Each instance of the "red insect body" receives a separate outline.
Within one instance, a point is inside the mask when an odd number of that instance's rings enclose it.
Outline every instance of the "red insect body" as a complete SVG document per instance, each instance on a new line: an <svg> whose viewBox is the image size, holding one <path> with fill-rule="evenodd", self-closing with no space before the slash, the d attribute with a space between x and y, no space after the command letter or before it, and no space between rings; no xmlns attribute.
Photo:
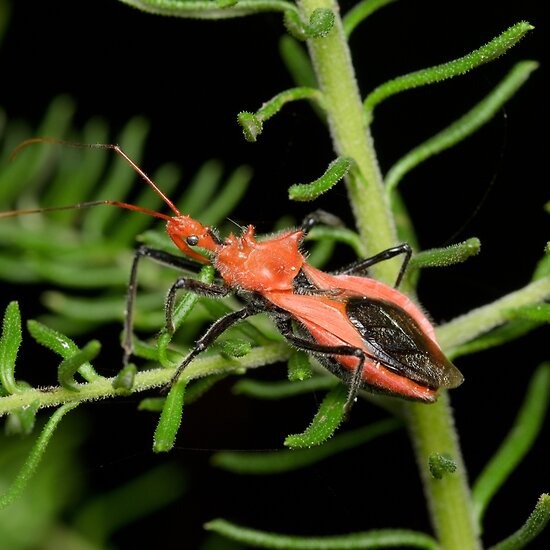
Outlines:
<svg viewBox="0 0 550 550"><path fill-rule="evenodd" d="M166 303L169 323L176 290L183 288L211 296L223 296L233 290L248 304L241 310L231 313L215 322L199 340L175 373L175 380L192 359L235 322L262 311L270 313L286 338L297 347L315 354L327 367L350 384L347 408L351 405L360 387L429 403L436 399L438 388L453 388L463 383L462 375L445 356L437 343L433 326L419 308L403 293L374 279L354 274L377 262L405 252L410 257L410 248L405 245L398 246L348 268L341 274L328 274L309 265L300 251L300 244L310 224L304 223L304 229L283 232L267 240L256 241L254 227L249 225L241 236L230 235L222 242L209 227L181 213L148 176L116 145L91 145L70 143L38 138L24 142L16 149L15 154L32 142L46 141L81 147L85 146L112 149L132 166L164 201L176 215L170 216L119 201L102 201L77 205L83 207L107 204L142 212L167 221L166 231L181 253L200 263L212 263L223 280L224 286L200 284L191 279L180 278L171 289ZM142 246L136 253L129 288L124 346L126 363L132 352L132 314L136 283L137 263L140 257L147 256L163 263L181 267L181 258ZM41 211L71 208L21 210L2 213L1 218ZM211 257L203 256L194 246L209 251ZM297 326L297 334L292 330L292 320Z"/></svg>
<svg viewBox="0 0 550 550"><path fill-rule="evenodd" d="M292 292L293 282L305 262L299 250L299 243L304 234L302 231L287 232L262 242L257 242L254 236L254 228L250 225L242 237L229 236L219 253L215 257L214 264L226 284L231 287L239 287L246 290L258 292L267 297L270 292L275 291Z"/></svg>
<svg viewBox="0 0 550 550"><path fill-rule="evenodd" d="M212 241L209 230L187 218L183 232L175 233L170 229L177 223L168 222L169 233L173 240L184 244L180 249L186 253L186 238L192 235L198 237L198 245L214 253L213 263L227 286L259 293L272 304L289 314L304 327L316 343L328 346L351 346L365 351L362 378L364 384L373 388L412 399L430 402L435 401L438 387L456 387L462 380L462 376L443 354L437 343L433 326L419 308L405 295L393 288L371 278L347 275L332 275L321 271L308 264L298 248L305 231L288 231L262 242L256 241L253 227L249 226L240 238L231 234L221 245ZM388 368L357 329L345 308L350 299L362 299L391 303L403 311L410 326L421 338L423 347L440 369L440 373L432 373L433 385L427 385ZM296 277L301 273L305 275L309 283L319 291L302 294L296 292L294 286ZM336 359L339 364L351 372L357 368L360 362L358 357L340 354Z"/></svg>

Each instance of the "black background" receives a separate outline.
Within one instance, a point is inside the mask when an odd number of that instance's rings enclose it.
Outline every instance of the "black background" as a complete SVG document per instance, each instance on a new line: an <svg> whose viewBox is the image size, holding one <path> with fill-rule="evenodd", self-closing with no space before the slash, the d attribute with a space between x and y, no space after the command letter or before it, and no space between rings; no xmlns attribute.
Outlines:
<svg viewBox="0 0 550 550"><path fill-rule="evenodd" d="M292 104L267 124L257 144L245 143L235 119L239 110L252 110L292 83L278 57L277 43L284 30L279 15L267 14L236 20L209 22L150 16L111 0L84 4L67 1L14 3L11 22L0 53L2 71L0 102L10 118L38 122L51 99L62 92L76 98L78 124L97 114L108 119L114 136L129 118L139 113L152 121L144 167L149 171L164 161L177 161L189 176L208 158L221 158L229 168L246 162L254 168L254 186L233 217L267 230L284 213L300 218L312 208L288 203L285 191L290 184L315 179L333 157L330 141L307 104ZM537 59L543 64L519 93L491 123L465 143L425 163L406 178L402 186L424 248L446 245L475 235L482 240L482 254L463 266L427 272L421 283L420 298L439 323L526 284L548 238L548 220L541 206L549 199L545 162L548 154L545 20L541 2L464 1L451 3L425 0L399 3L383 10L355 31L351 43L360 86L364 93L390 77L466 54L522 18L530 21L537 29L501 59L457 80L393 97L377 109L373 132L383 171L404 153L462 114L496 85L516 60ZM219 516L262 529L307 534L338 533L393 526L424 530L430 529L413 460L404 433L303 472L283 477L240 478L208 468L209 450L228 448L267 449L278 447L286 434L302 430L315 409L315 399L305 397L287 404L257 403L233 396L223 384L207 399L188 410L178 446L169 458L153 456L149 449L154 422L135 412L134 401L87 405L86 410L97 429L85 450L88 476L96 490L113 487L118 480L165 460L179 461L191 476L187 496L167 511L119 533L113 543L124 549L134 540L164 542L180 536L194 549L202 538L200 523ZM521 400L531 370L547 357L543 329L519 342L457 362L467 382L451 394L470 476L475 477L505 435ZM541 492L549 490L548 426L532 451L496 498L487 515L485 541L494 543L521 525ZM351 223L343 187L338 187L319 203ZM354 409L351 426L364 424L380 414L362 403ZM3 306L9 299L38 295L21 287L0 296ZM135 426L135 437L121 438L116 426ZM22 304L26 315L38 312L39 304Z"/></svg>

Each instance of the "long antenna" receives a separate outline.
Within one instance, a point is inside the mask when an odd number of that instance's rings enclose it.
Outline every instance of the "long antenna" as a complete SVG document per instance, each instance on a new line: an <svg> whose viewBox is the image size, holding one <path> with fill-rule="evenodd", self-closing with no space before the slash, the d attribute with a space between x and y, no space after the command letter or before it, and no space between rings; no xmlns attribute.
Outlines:
<svg viewBox="0 0 550 550"><path fill-rule="evenodd" d="M0 212L0 218L8 218L23 215L47 212L51 212L75 209L81 209L88 208L100 205L111 205L143 213L169 221L171 217L167 215L148 209L134 205L117 201L105 200L101 200L99 201L91 201L70 205L55 207L46 207L27 209L14 210L6 212Z"/></svg>
<svg viewBox="0 0 550 550"><path fill-rule="evenodd" d="M109 149L114 151L130 165L150 186L161 198L177 216L181 216L181 213L174 204L153 181L123 150L119 145L97 143L93 144L68 141L52 138L31 138L20 143L12 152L10 156L11 160L15 159L22 149L26 148L30 144L43 142L47 143L58 144L71 147L84 148ZM164 219L170 219L170 217L150 210L129 204L115 201L93 201L71 206L23 211L13 211L13 216L22 214L73 208L84 208L101 204L107 204L116 206L149 214ZM0 217L9 217L10 212L6 215Z"/></svg>

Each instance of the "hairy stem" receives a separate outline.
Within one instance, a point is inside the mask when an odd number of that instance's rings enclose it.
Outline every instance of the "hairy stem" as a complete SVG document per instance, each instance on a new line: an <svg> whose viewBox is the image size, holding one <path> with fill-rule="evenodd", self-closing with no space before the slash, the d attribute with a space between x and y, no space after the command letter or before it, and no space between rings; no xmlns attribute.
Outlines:
<svg viewBox="0 0 550 550"><path fill-rule="evenodd" d="M118 396L121 391L112 386L116 378L101 378L90 382L76 385L77 392L60 387L55 388L39 389L30 388L20 393L14 394L0 398L0 416L36 402L39 408L49 407L72 402L93 401L99 399ZM206 376L215 373L227 373L245 368L254 368L288 359L291 353L286 343L275 343L254 348L244 357L237 359L228 359L221 355L212 355L196 358L190 366L185 369L180 378L185 381ZM174 373L173 369L159 368L136 373L132 392L140 392L148 389L165 385L169 383Z"/></svg>
<svg viewBox="0 0 550 550"><path fill-rule="evenodd" d="M308 20L312 12L317 9L329 9L336 15L334 25L325 36L307 41L309 50L324 99L324 104L335 150L338 156L352 158L355 162L346 179L348 192L361 238L368 248L370 255L395 245L396 234L393 220L386 205L382 177L369 130L365 125L362 104L339 12L339 5L334 0L300 0L298 3L302 13L302 20ZM395 280L399 266L397 262L381 262L372 268L376 277L386 281Z"/></svg>
<svg viewBox="0 0 550 550"><path fill-rule="evenodd" d="M337 3L332 0L299 0L303 20L307 20L315 9L331 9L336 16L333 28L325 36L307 41L325 103L325 107L335 149L338 155L352 158L356 163L347 178L348 192L361 238L371 254L396 244L396 236L394 222L388 210L383 189L383 183L371 136L364 120L361 102L348 47L342 26ZM437 405L404 404L407 409L411 436L414 444L434 527L442 550L467 550L480 548L471 511L471 501L450 408L444 396ZM442 452L452 455L457 464L457 472L440 480L429 479L428 471L428 456ZM399 265L393 262L382 262L373 269L375 277L385 281L394 280Z"/></svg>
<svg viewBox="0 0 550 550"><path fill-rule="evenodd" d="M442 549L447 550L473 550L481 548L474 520L472 502L466 474L447 394L443 393L436 404L430 405L411 403L406 404L407 421L427 499L432 522ZM433 476L429 467L429 459L436 453L450 457L456 465L455 472L444 475L439 479Z"/></svg>

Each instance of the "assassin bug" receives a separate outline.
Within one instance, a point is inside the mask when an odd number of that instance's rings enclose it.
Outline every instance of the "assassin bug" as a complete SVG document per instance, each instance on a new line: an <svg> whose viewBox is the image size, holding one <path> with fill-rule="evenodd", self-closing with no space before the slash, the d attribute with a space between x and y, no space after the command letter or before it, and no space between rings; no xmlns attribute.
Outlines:
<svg viewBox="0 0 550 550"><path fill-rule="evenodd" d="M254 226L249 225L240 236L230 235L222 240L213 229L181 213L141 168L136 165L119 146L108 144L82 144L42 138L24 141L13 153L35 142L58 143L71 146L111 149L126 161L151 187L173 212L171 216L127 203L105 200L64 207L12 211L0 215L6 217L30 213L107 204L140 212L165 220L167 233L184 257L143 246L136 250L130 275L123 343L125 365L132 354L132 316L136 292L138 265L141 258L148 257L160 263L184 269L189 269L189 259L199 264L211 263L220 275L223 284L208 284L186 277L179 277L169 290L166 302L167 330L173 331L172 315L177 292L183 289L208 297L223 297L233 293L243 300L245 306L218 319L204 333L176 370L172 380L176 381L189 363L232 325L258 313L267 312L283 336L296 348L313 354L330 370L348 384L349 390L345 408L349 410L360 388L429 403L436 400L438 388L455 388L463 382L463 376L445 356L437 343L433 326L417 305L397 289L413 252L407 244L395 246L366 259L358 261L334 273L323 272L308 264L300 248L305 235L317 223L334 223L334 217L319 211L307 217L298 229L285 231L263 241L256 241ZM364 275L370 266L402 254L404 258L394 288ZM210 255L204 256L199 248Z"/></svg>

